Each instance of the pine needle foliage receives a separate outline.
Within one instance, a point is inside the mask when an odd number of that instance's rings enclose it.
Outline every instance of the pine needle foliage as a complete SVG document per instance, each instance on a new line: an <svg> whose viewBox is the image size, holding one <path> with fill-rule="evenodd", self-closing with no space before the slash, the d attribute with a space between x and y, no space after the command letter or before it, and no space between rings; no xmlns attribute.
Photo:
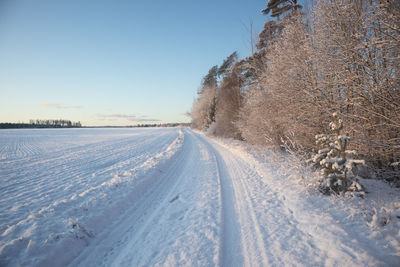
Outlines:
<svg viewBox="0 0 400 267"><path fill-rule="evenodd" d="M329 126L330 126L331 134L320 134L315 136L316 144L319 148L319 149L312 159L313 163L321 168L321 174L322 178L320 182L320 188L323 193L328 194L332 193L339 194L347 192L357 192L361 197L364 193L363 187L358 182L353 170L356 165L363 165L365 164L364 160L353 159L356 155L355 150L346 150L350 139L347 135L342 135L341 132L343 129L343 122L339 117L337 113L332 114L333 119Z"/></svg>

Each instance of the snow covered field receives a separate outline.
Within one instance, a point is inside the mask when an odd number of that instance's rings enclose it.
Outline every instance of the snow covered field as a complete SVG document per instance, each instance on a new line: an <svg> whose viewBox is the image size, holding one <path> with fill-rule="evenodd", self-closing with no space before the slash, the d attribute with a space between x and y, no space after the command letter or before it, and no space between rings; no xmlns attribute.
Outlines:
<svg viewBox="0 0 400 267"><path fill-rule="evenodd" d="M400 264L400 210L399 192L381 183L364 181L366 185L377 190L367 195L366 200L354 199L340 200L322 196L306 188L298 176L301 172L291 169L289 164L271 161L265 151L257 151L236 142L212 139L185 128L156 128L152 129L58 129L0 130L0 266L263 266L395 266ZM371 205L380 200L387 207L382 210L372 210ZM385 196L377 195L384 186Z"/></svg>

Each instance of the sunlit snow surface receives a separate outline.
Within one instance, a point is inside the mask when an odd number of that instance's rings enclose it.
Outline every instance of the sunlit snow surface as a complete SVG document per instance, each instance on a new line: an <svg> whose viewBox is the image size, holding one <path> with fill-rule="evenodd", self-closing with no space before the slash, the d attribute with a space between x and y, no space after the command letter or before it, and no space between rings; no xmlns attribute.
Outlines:
<svg viewBox="0 0 400 267"><path fill-rule="evenodd" d="M109 215L117 216L116 211L109 211L109 207L113 207L131 191L125 186L134 187L137 178L158 163L157 155L166 151L168 147L179 135L177 129L34 129L32 130L0 130L0 238L0 263L20 263L29 265L39 259L48 257L57 245L62 246L67 243L65 254L74 254L75 246L75 239L82 240L77 244L88 242L95 234L88 225L95 229L97 224L103 226L102 220L107 221ZM119 203L116 208L123 209Z"/></svg>
<svg viewBox="0 0 400 267"><path fill-rule="evenodd" d="M398 191L389 189L380 183L364 181L374 193L367 194L366 200L355 199L341 200L322 196L306 187L301 176L305 174L286 160L274 161L267 151L248 147L238 142L212 139L185 128L152 128L148 129L56 129L0 130L0 266L158 266L362 266L396 266L399 262L399 220L396 213L400 210ZM369 206L381 200L387 209L374 210Z"/></svg>

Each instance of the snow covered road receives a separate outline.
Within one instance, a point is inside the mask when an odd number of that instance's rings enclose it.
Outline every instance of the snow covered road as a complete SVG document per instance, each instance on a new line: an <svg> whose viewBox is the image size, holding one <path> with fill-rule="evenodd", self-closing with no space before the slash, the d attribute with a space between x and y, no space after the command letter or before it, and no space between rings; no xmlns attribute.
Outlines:
<svg viewBox="0 0 400 267"><path fill-rule="evenodd" d="M0 266L220 266L394 266L399 263L399 257L389 249L381 247L382 243L361 235L363 225L342 225L337 221L346 216L318 196L305 196L294 181L282 180L278 172L243 151L228 146L185 128L166 128L162 129L98 129L1 131L0 139Z"/></svg>

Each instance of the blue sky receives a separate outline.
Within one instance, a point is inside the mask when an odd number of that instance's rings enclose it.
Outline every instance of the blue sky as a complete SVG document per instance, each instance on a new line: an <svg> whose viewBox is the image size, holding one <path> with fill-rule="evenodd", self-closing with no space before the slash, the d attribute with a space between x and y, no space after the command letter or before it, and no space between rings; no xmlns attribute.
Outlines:
<svg viewBox="0 0 400 267"><path fill-rule="evenodd" d="M185 114L191 107L202 78L211 66L220 64L225 57L237 49L241 58L250 55L249 46L250 34L246 28L252 19L255 34L260 31L267 18L259 11L266 6L267 0L237 1L192 1L188 0L154 1L130 1L70 0L66 1L46 0L0 0L0 97L2 101L0 108L0 122L27 122L31 119L67 119L81 122L85 125L133 125L140 123L189 121Z"/></svg>

